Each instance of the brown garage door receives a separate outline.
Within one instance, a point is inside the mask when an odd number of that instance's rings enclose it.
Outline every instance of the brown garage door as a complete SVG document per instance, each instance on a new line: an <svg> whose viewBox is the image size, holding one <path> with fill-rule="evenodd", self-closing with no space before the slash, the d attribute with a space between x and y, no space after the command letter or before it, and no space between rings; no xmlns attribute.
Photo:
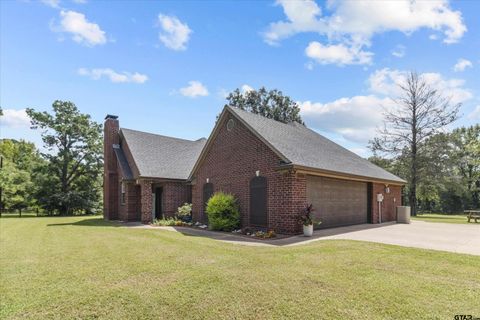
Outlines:
<svg viewBox="0 0 480 320"><path fill-rule="evenodd" d="M315 211L314 216L322 221L321 228L367 223L367 183L335 179L313 176L307 176L307 201L313 204Z"/></svg>

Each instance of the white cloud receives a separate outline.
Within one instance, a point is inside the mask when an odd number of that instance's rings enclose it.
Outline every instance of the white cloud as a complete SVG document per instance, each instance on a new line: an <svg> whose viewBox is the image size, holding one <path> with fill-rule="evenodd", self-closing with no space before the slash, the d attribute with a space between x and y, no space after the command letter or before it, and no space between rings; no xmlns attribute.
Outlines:
<svg viewBox="0 0 480 320"><path fill-rule="evenodd" d="M159 34L159 38L162 43L168 48L175 50L184 50L188 47L186 45L189 40L190 35L192 31L186 23L182 23L179 19L174 16L159 14L158 17L159 25L162 30Z"/></svg>
<svg viewBox="0 0 480 320"><path fill-rule="evenodd" d="M14 109L7 109L3 110L3 116L0 116L0 124L3 126L7 127L16 128L29 127L30 123L30 119L26 112L26 109L22 109L18 110Z"/></svg>
<svg viewBox="0 0 480 320"><path fill-rule="evenodd" d="M109 68L96 68L92 69L80 68L78 70L78 74L83 76L87 76L94 80L98 80L104 77L109 78L111 82L116 83L140 83L140 84L144 83L148 80L148 76L144 74L141 74L137 72L132 73L128 72L117 72Z"/></svg>
<svg viewBox="0 0 480 320"><path fill-rule="evenodd" d="M468 118L474 120L479 120L480 122L480 105L478 105L468 116Z"/></svg>
<svg viewBox="0 0 480 320"><path fill-rule="evenodd" d="M86 19L85 15L81 13L69 10L69 11L62 10L60 13L60 19L61 17L60 25L52 27L53 31L60 32L70 33L72 35L72 39L76 42L88 46L93 46L103 44L107 41L104 31L100 28L98 24L90 22Z"/></svg>
<svg viewBox="0 0 480 320"><path fill-rule="evenodd" d="M401 58L405 56L406 50L405 46L401 45L397 45L392 51L391 54L396 57L399 58Z"/></svg>
<svg viewBox="0 0 480 320"><path fill-rule="evenodd" d="M471 61L470 61L466 59L462 58L457 61L458 62L454 65L453 70L456 72L460 72L465 70L466 68L471 67L473 66Z"/></svg>
<svg viewBox="0 0 480 320"><path fill-rule="evenodd" d="M385 68L374 72L370 76L367 83L372 94L364 96L344 97L327 103L306 101L298 103L300 107L302 117L308 126L321 131L340 135L348 141L364 145L376 135L376 129L383 124L383 112L396 107L395 103L391 98L398 96L401 92L397 85L404 82L407 72ZM450 96L452 103L464 102L472 98L471 92L464 87L464 81L460 79L447 79L437 73L424 73L419 75L434 88L446 96ZM480 105L468 116L473 119L480 116Z"/></svg>
<svg viewBox="0 0 480 320"><path fill-rule="evenodd" d="M197 81L189 81L189 85L186 87L182 88L179 90L182 95L193 98L200 96L208 96L209 94L208 90L201 82Z"/></svg>
<svg viewBox="0 0 480 320"><path fill-rule="evenodd" d="M57 8L59 8L60 0L41 0L42 3L53 8L59 9Z"/></svg>
<svg viewBox="0 0 480 320"><path fill-rule="evenodd" d="M83 4L87 3L87 0L73 0L73 2L79 4Z"/></svg>
<svg viewBox="0 0 480 320"><path fill-rule="evenodd" d="M385 69L378 70L371 74L368 80L370 91L377 94L393 97L395 97L401 94L401 90L398 85L405 83L405 81L408 71L392 70L388 68L383 68ZM462 79L451 78L453 79L447 79L438 73L423 73L418 76L422 77L430 86L438 90L444 97L450 97L452 103L462 103L472 98L473 96L471 92L464 87L465 81Z"/></svg>
<svg viewBox="0 0 480 320"><path fill-rule="evenodd" d="M302 117L306 122L308 126L318 130L340 134L346 139L358 143L366 144L375 134L376 127L382 123L383 117L382 113L384 108L389 108L393 106L393 101L388 98L380 98L373 95L367 96L355 96L351 98L342 98L328 103L310 102L312 101L299 102Z"/></svg>
<svg viewBox="0 0 480 320"><path fill-rule="evenodd" d="M251 91L252 91L255 89L247 84L245 84L241 86L241 92L244 93Z"/></svg>
<svg viewBox="0 0 480 320"><path fill-rule="evenodd" d="M466 27L463 23L461 12L451 10L447 0L427 1L412 1L408 0L398 1L362 1L332 0L327 2L326 8L330 15L325 15L314 0L298 1L278 0L276 4L282 6L286 19L282 21L271 23L263 35L266 42L272 45L278 44L282 40L299 33L307 32L316 33L326 38L327 43L322 46L328 47L333 46L337 49L341 49L340 55L344 55L344 51L364 52L363 48L371 46L371 40L374 35L390 31L398 31L408 35L421 28L426 28L444 33L444 43L451 43L458 42L466 31ZM349 59L353 63L370 63L370 59ZM336 64L341 58L320 61L331 61Z"/></svg>
<svg viewBox="0 0 480 320"><path fill-rule="evenodd" d="M360 50L360 48L348 47L342 44L334 45L323 45L316 41L314 41L309 43L309 44L305 50L305 54L309 57L321 64L335 64L339 65L354 64L370 64L373 53Z"/></svg>

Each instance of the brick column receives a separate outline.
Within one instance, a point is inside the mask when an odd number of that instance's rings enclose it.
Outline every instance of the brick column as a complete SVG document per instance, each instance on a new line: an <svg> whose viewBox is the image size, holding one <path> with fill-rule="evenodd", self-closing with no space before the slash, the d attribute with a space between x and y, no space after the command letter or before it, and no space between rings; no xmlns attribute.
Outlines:
<svg viewBox="0 0 480 320"><path fill-rule="evenodd" d="M145 224L148 224L152 222L152 211L153 205L152 200L153 202L152 191L152 181L148 180L140 180L139 184L140 184L141 207L141 222Z"/></svg>
<svg viewBox="0 0 480 320"><path fill-rule="evenodd" d="M103 175L104 183L103 191L104 205L104 218L107 220L115 220L119 218L119 185L118 166L116 157L112 146L119 143L119 122L116 116L110 115L106 116L104 126L104 177Z"/></svg>

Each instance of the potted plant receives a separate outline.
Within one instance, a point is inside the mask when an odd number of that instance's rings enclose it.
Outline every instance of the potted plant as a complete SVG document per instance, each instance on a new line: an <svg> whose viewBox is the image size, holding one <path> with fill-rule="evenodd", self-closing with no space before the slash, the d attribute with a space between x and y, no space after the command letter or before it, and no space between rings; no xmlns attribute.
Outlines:
<svg viewBox="0 0 480 320"><path fill-rule="evenodd" d="M313 236L313 226L315 222L315 224L319 224L322 222L318 221L314 221L312 214L314 210L313 208L313 204L307 204L304 209L301 215L300 216L299 221L303 226L303 230L304 236L309 237Z"/></svg>

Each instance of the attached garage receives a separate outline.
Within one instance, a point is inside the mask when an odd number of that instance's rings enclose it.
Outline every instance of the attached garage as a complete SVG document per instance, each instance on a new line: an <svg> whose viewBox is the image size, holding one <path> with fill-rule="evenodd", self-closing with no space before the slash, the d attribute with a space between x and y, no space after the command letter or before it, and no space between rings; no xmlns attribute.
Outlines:
<svg viewBox="0 0 480 320"><path fill-rule="evenodd" d="M322 221L320 228L326 228L367 223L368 221L368 184L365 182L360 182L347 180L343 180L317 176L308 176L307 177L307 202L312 203L315 210L314 217Z"/></svg>

